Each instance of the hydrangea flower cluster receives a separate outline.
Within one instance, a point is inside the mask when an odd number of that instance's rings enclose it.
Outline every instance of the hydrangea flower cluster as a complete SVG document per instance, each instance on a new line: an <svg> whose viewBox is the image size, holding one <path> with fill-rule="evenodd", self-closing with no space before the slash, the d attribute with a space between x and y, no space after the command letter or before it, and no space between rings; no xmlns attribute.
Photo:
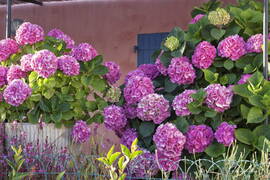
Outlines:
<svg viewBox="0 0 270 180"><path fill-rule="evenodd" d="M96 50L96 49L93 48L93 46L87 43L83 43L79 44L80 45L74 47L73 49L72 47L71 55L76 59L80 61L89 61L96 57L98 54Z"/></svg>
<svg viewBox="0 0 270 180"><path fill-rule="evenodd" d="M157 68L156 65L152 64L143 64L139 66L138 69L139 70L143 71L143 73L144 73L146 77L150 78L152 80L156 78L158 76L159 76L160 73Z"/></svg>
<svg viewBox="0 0 270 180"><path fill-rule="evenodd" d="M143 97L138 104L137 111L137 117L144 121L152 121L156 124L160 124L161 123L170 116L170 108L169 101L164 98L163 95L156 94L154 93L155 94L150 94Z"/></svg>
<svg viewBox="0 0 270 180"><path fill-rule="evenodd" d="M208 16L208 19L210 23L214 25L219 26L225 25L229 23L231 18L230 15L225 9L221 8L217 8L215 11L211 11Z"/></svg>
<svg viewBox="0 0 270 180"><path fill-rule="evenodd" d="M203 14L199 14L195 16L189 23L190 24L195 24L196 23L206 15Z"/></svg>
<svg viewBox="0 0 270 180"><path fill-rule="evenodd" d="M247 83L248 79L253 75L250 74L243 74L240 79L237 83L238 84L243 84Z"/></svg>
<svg viewBox="0 0 270 180"><path fill-rule="evenodd" d="M8 68L3 66L0 66L0 87L1 87L7 84L7 74Z"/></svg>
<svg viewBox="0 0 270 180"><path fill-rule="evenodd" d="M31 45L40 41L44 40L44 31L42 27L38 25L29 23L30 22L25 22L17 29L15 38L18 44L21 45L25 45L29 44Z"/></svg>
<svg viewBox="0 0 270 180"><path fill-rule="evenodd" d="M191 113L188 108L188 104L192 102L193 100L194 99L190 96L195 93L196 93L196 90L186 90L184 91L180 94L175 97L172 104L173 109L174 109L177 116L186 116L191 114Z"/></svg>
<svg viewBox="0 0 270 180"><path fill-rule="evenodd" d="M170 51L174 51L175 50L179 47L180 43L178 39L174 36L171 36L167 38L164 44L164 46L168 48Z"/></svg>
<svg viewBox="0 0 270 180"><path fill-rule="evenodd" d="M31 66L33 54L25 54L27 55L23 55L20 60L21 65L21 69L25 72L29 72L33 70Z"/></svg>
<svg viewBox="0 0 270 180"><path fill-rule="evenodd" d="M195 67L202 69L206 69L212 65L214 60L216 56L216 48L208 42L206 41L202 41L202 42L198 44L192 57L192 62Z"/></svg>
<svg viewBox="0 0 270 180"><path fill-rule="evenodd" d="M171 63L168 68L168 74L170 78L171 81L180 85L191 84L193 83L196 77L195 71L193 67L189 62L189 59L186 57L182 57L180 58L173 58L171 61Z"/></svg>
<svg viewBox="0 0 270 180"><path fill-rule="evenodd" d="M149 94L154 93L154 87L152 82L150 78L147 77L135 76L133 78L129 79L129 80L124 89L124 97L126 101L127 104L135 104L139 102L143 97Z"/></svg>
<svg viewBox="0 0 270 180"><path fill-rule="evenodd" d="M205 101L205 102L209 108L213 109L218 112L223 112L231 107L230 106L233 96L233 92L231 88L228 88L219 84L211 84L205 88L205 90L207 94Z"/></svg>
<svg viewBox="0 0 270 180"><path fill-rule="evenodd" d="M190 125L187 132L185 135L186 135L186 140L185 149L187 149L189 153L196 153L203 152L212 142L214 138L214 134L211 128L205 125Z"/></svg>
<svg viewBox="0 0 270 180"><path fill-rule="evenodd" d="M158 151L156 153L156 160L160 169L164 171L174 171L178 169L179 167L179 165L180 157L177 156L173 157L167 156L162 153Z"/></svg>
<svg viewBox="0 0 270 180"><path fill-rule="evenodd" d="M218 45L218 52L219 56L227 58L229 58L234 61L238 60L241 57L246 54L246 44L243 38L238 35L233 35L231 36L230 36L221 41Z"/></svg>
<svg viewBox="0 0 270 180"><path fill-rule="evenodd" d="M16 79L14 80L8 84L8 85L5 89L3 93L3 96L6 102L11 105L14 106L18 106L20 105L31 95L32 91L31 89L26 83L19 79Z"/></svg>
<svg viewBox="0 0 270 180"><path fill-rule="evenodd" d="M117 87L112 87L107 91L106 96L107 100L112 103L118 102L121 96L121 89Z"/></svg>
<svg viewBox="0 0 270 180"><path fill-rule="evenodd" d="M15 79L20 79L26 77L27 74L22 70L20 66L16 65L11 65L7 72L7 79L8 83Z"/></svg>
<svg viewBox="0 0 270 180"><path fill-rule="evenodd" d="M75 44L74 40L70 39L72 38L66 34L62 31L58 29L54 28L56 29L51 29L53 30L49 31L48 36L54 37L54 38L62 40L66 43L66 47L70 49L72 49L73 48Z"/></svg>
<svg viewBox="0 0 270 180"><path fill-rule="evenodd" d="M120 66L114 62L110 61L108 61L104 63L104 67L105 65L108 69L108 72L106 73L104 77L107 79L110 84L113 84L117 82L120 78Z"/></svg>
<svg viewBox="0 0 270 180"><path fill-rule="evenodd" d="M137 107L133 105L126 104L123 106L125 114L128 119L133 119L137 117Z"/></svg>
<svg viewBox="0 0 270 180"><path fill-rule="evenodd" d="M32 58L32 62L31 67L32 67L34 71L36 71L39 75L40 76L44 78L48 78L49 77L55 73L58 67L58 61L56 56L51 51L47 50L42 50L35 53Z"/></svg>
<svg viewBox="0 0 270 180"><path fill-rule="evenodd" d="M136 76L141 76L142 77L146 76L142 70L137 69L132 71L131 71L126 75L125 79L125 83L127 83L129 80L130 79Z"/></svg>
<svg viewBox="0 0 270 180"><path fill-rule="evenodd" d="M86 123L85 121L80 120L76 122L72 129L72 137L74 142L77 143L82 143L86 142L89 138L91 134L91 131L89 127Z"/></svg>
<svg viewBox="0 0 270 180"><path fill-rule="evenodd" d="M68 55L65 55L58 57L58 68L62 71L63 71L64 74L68 76L74 76L79 74L80 72L80 65L78 61L73 57Z"/></svg>
<svg viewBox="0 0 270 180"><path fill-rule="evenodd" d="M115 105L111 105L104 108L103 116L104 114L104 123L106 128L113 130L117 130L125 127L127 123L127 119L124 113L124 112L123 108Z"/></svg>
<svg viewBox="0 0 270 180"><path fill-rule="evenodd" d="M125 130L122 135L121 140L121 144L122 144L130 148L132 144L132 143L138 136L136 129L130 128L129 128Z"/></svg>
<svg viewBox="0 0 270 180"><path fill-rule="evenodd" d="M230 146L233 142L235 139L234 133L237 126L235 125L231 125L226 122L222 122L218 127L214 135L215 135L215 137L218 143L220 143L224 145L225 146Z"/></svg>
<svg viewBox="0 0 270 180"><path fill-rule="evenodd" d="M155 62L155 64L158 70L162 75L167 76L167 69L163 64L159 58L157 58Z"/></svg>
<svg viewBox="0 0 270 180"><path fill-rule="evenodd" d="M262 52L263 39L263 35L261 34L257 34L252 36L247 40L246 47L246 49L248 53L253 53L251 52L260 53Z"/></svg>
<svg viewBox="0 0 270 180"><path fill-rule="evenodd" d="M4 39L0 41L0 62L3 61L7 60L10 56L11 55L18 52L19 48L19 47L16 42L16 41L13 40L8 38L9 39Z"/></svg>

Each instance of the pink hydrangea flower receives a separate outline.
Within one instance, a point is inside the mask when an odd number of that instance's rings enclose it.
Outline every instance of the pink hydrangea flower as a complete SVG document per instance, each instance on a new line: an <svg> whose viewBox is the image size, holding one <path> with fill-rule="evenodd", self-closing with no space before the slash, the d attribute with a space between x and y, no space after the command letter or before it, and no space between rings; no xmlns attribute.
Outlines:
<svg viewBox="0 0 270 180"><path fill-rule="evenodd" d="M7 74L8 68L3 66L0 66L0 87L1 87L7 84Z"/></svg>
<svg viewBox="0 0 270 180"><path fill-rule="evenodd" d="M58 57L58 68L62 71L63 71L64 74L68 76L74 76L79 74L80 72L80 65L78 61L73 57L68 55L65 55Z"/></svg>
<svg viewBox="0 0 270 180"><path fill-rule="evenodd" d="M159 58L157 58L155 63L158 70L162 75L167 76L167 69L163 64Z"/></svg>
<svg viewBox="0 0 270 180"><path fill-rule="evenodd" d="M11 105L14 106L18 106L20 105L31 95L32 91L31 89L26 83L19 79L16 79L11 82L10 82L4 91L3 96L6 102Z"/></svg>
<svg viewBox="0 0 270 180"><path fill-rule="evenodd" d="M196 77L195 71L193 67L189 62L189 59L186 57L183 57L179 58L173 58L171 61L171 63L168 68L168 74L170 78L171 81L180 85L187 84L192 84L194 81Z"/></svg>
<svg viewBox="0 0 270 180"><path fill-rule="evenodd" d="M143 97L138 104L137 111L137 117L144 121L152 121L156 124L160 124L166 119L170 116L170 108L169 101L164 98L163 95L161 95L153 93L154 94L150 94Z"/></svg>
<svg viewBox="0 0 270 180"><path fill-rule="evenodd" d="M145 96L149 94L154 93L154 87L152 82L150 78L147 77L135 76L133 78L129 79L129 80L124 89L124 97L127 104L136 104Z"/></svg>
<svg viewBox="0 0 270 180"><path fill-rule="evenodd" d="M80 45L74 47L73 49L72 47L71 55L76 59L79 61L89 61L96 57L98 54L96 50L96 49L93 48L93 46L87 43L83 43L79 44Z"/></svg>
<svg viewBox="0 0 270 180"><path fill-rule="evenodd" d="M257 34L252 36L247 40L246 47L246 49L248 53L253 53L251 52L260 53L262 52L263 39L263 35L261 34Z"/></svg>
<svg viewBox="0 0 270 180"><path fill-rule="evenodd" d="M234 133L237 126L235 125L231 125L226 122L222 122L218 127L214 135L215 135L215 137L218 143L220 143L224 145L225 146L230 146L233 142L235 140L235 136Z"/></svg>
<svg viewBox="0 0 270 180"><path fill-rule="evenodd" d="M127 123L127 119L124 113L124 112L123 108L115 105L111 105L105 108L104 109L103 116L104 114L104 123L106 128L113 130L118 130L125 127Z"/></svg>
<svg viewBox="0 0 270 180"><path fill-rule="evenodd" d="M186 140L185 149L187 149L189 153L196 153L203 152L212 142L214 138L214 136L213 132L211 128L205 125L192 125L191 127L190 125L186 134Z"/></svg>
<svg viewBox="0 0 270 180"><path fill-rule="evenodd" d="M8 39L4 39L0 41L0 62L3 61L7 60L10 56L11 55L18 52L19 48L19 47L15 40L14 40L7 38Z"/></svg>
<svg viewBox="0 0 270 180"><path fill-rule="evenodd" d="M203 14L199 14L195 16L189 23L190 24L194 24L198 22L198 21L206 15Z"/></svg>
<svg viewBox="0 0 270 180"><path fill-rule="evenodd" d="M78 143L82 143L86 142L89 138L91 134L91 131L89 127L86 123L85 121L80 120L76 122L72 129L72 137L74 142Z"/></svg>
<svg viewBox="0 0 270 180"><path fill-rule="evenodd" d="M219 56L227 58L229 58L234 61L238 60L240 57L246 54L246 47L245 49L246 44L243 38L238 35L232 35L234 36L230 36L221 41L218 46L218 52Z"/></svg>
<svg viewBox="0 0 270 180"><path fill-rule="evenodd" d="M130 79L136 76L146 77L144 76L146 76L142 70L137 69L132 71L131 71L126 75L125 79L125 83L127 83L129 80Z"/></svg>
<svg viewBox="0 0 270 180"><path fill-rule="evenodd" d="M137 117L137 106L128 104L126 104L123 106L125 114L128 119L133 119Z"/></svg>
<svg viewBox="0 0 270 180"><path fill-rule="evenodd" d="M114 62L112 61L108 61L104 63L104 67L105 65L108 69L108 73L106 73L104 77L107 79L110 84L113 84L117 82L120 78L121 73L120 72L120 66Z"/></svg>
<svg viewBox="0 0 270 180"><path fill-rule="evenodd" d="M136 129L132 128L129 128L125 130L122 135L121 140L121 144L122 144L130 148L132 144L133 141L137 138L138 138L138 135Z"/></svg>
<svg viewBox="0 0 270 180"><path fill-rule="evenodd" d="M152 80L156 78L156 77L160 75L160 73L157 68L155 64L143 64L139 66L138 69L139 70L143 71L143 73L144 73L146 77L148 77Z"/></svg>
<svg viewBox="0 0 270 180"><path fill-rule="evenodd" d="M237 83L238 84L243 84L247 83L248 79L253 75L250 74L243 74L240 79Z"/></svg>
<svg viewBox="0 0 270 180"><path fill-rule="evenodd" d="M178 130L174 124L170 123L165 123L167 124L162 124L157 128L155 133L153 137L153 141L155 142L157 150L167 157L180 157L183 149L184 149L184 145L186 142L186 137Z"/></svg>
<svg viewBox="0 0 270 180"><path fill-rule="evenodd" d="M57 58L53 53L48 50L42 50L35 53L32 58L32 62L31 67L32 67L34 71L36 71L39 75L40 76L44 78L47 78L54 74L56 71L58 66L58 62Z"/></svg>
<svg viewBox="0 0 270 180"><path fill-rule="evenodd" d="M195 51L192 57L192 62L194 66L200 69L206 69L210 67L213 63L214 60L216 56L216 48L208 42L206 41L202 41L204 42L199 43L196 47Z"/></svg>
<svg viewBox="0 0 270 180"><path fill-rule="evenodd" d="M213 109L218 112L223 112L231 107L230 106L233 96L233 92L231 88L228 88L219 84L211 84L205 88L205 90L207 94L205 101L205 102L209 108Z"/></svg>
<svg viewBox="0 0 270 180"><path fill-rule="evenodd" d="M175 97L172 104L173 109L174 109L177 116L186 116L191 114L191 113L188 108L187 105L193 101L193 98L190 96L195 93L196 93L196 90L185 90L185 91Z"/></svg>
<svg viewBox="0 0 270 180"><path fill-rule="evenodd" d="M23 55L20 60L21 65L21 69L25 72L29 72L33 70L31 66L31 62L32 60L33 54L25 54L27 55Z"/></svg>
<svg viewBox="0 0 270 180"><path fill-rule="evenodd" d="M55 29L57 28L50 30L48 34L48 36L50 36L60 40L62 40L66 43L66 47L70 49L74 47L75 43L74 40L72 40L70 36L69 36L59 29Z"/></svg>
<svg viewBox="0 0 270 180"><path fill-rule="evenodd" d="M14 80L14 79L18 79L25 78L27 76L26 72L23 71L19 65L11 65L7 72L7 79L8 83Z"/></svg>
<svg viewBox="0 0 270 180"><path fill-rule="evenodd" d="M41 26L34 24L28 23L30 22L25 22L17 29L15 38L18 44L20 45L24 45L29 44L31 45L40 41L44 40L44 31Z"/></svg>
<svg viewBox="0 0 270 180"><path fill-rule="evenodd" d="M164 155L162 152L157 151L156 154L156 160L160 169L163 171L174 171L178 169L179 167L180 156L175 156L173 157Z"/></svg>

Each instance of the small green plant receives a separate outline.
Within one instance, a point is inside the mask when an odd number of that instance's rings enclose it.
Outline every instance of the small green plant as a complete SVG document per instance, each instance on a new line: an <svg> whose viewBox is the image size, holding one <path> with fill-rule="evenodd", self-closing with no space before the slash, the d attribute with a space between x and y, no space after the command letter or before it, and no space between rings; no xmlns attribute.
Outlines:
<svg viewBox="0 0 270 180"><path fill-rule="evenodd" d="M65 175L65 171L64 171L60 173L59 173L56 178L56 180L62 180L63 176Z"/></svg>
<svg viewBox="0 0 270 180"><path fill-rule="evenodd" d="M10 180L20 180L29 175L29 173L21 172L20 171L23 164L25 160L24 158L23 160L22 152L22 148L20 145L17 149L13 146L11 147L14 152L14 157L13 155L14 161L14 162L11 161L7 159L8 160L6 160L11 169L11 172L9 172L8 176Z"/></svg>
<svg viewBox="0 0 270 180"><path fill-rule="evenodd" d="M137 150L137 146L138 140L137 137L133 142L130 149L127 147L121 144L120 143L121 151L122 152L114 152L114 150L115 146L113 145L107 154L106 157L101 157L97 159L99 161L103 163L109 171L110 177L111 180L124 180L126 176L125 170L129 162L134 159L138 156L142 154L143 152L139 150ZM120 157L121 153L123 155ZM117 161L118 159L118 163Z"/></svg>

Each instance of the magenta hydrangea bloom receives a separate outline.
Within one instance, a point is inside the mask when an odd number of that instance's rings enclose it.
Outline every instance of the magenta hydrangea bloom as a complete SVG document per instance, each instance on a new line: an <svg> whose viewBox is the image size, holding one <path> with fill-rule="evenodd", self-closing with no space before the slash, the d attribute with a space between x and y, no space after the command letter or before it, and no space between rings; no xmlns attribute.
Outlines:
<svg viewBox="0 0 270 180"><path fill-rule="evenodd" d="M91 134L90 128L89 127L85 121L79 120L80 121L76 121L76 122L72 129L72 137L74 142L77 143L82 143L86 142L89 138Z"/></svg>
<svg viewBox="0 0 270 180"><path fill-rule="evenodd" d="M7 72L7 79L8 83L14 80L14 79L18 79L25 78L27 74L22 69L19 65L11 65Z"/></svg>
<svg viewBox="0 0 270 180"><path fill-rule="evenodd" d="M110 84L113 84L117 82L120 78L121 73L120 72L120 66L114 62L112 61L108 61L104 63L104 67L105 65L108 69L108 73L106 73L104 77L107 79Z"/></svg>
<svg viewBox="0 0 270 180"><path fill-rule="evenodd" d="M168 72L167 74L167 69L163 64L159 58L157 58L155 64L158 70L162 75L167 76Z"/></svg>
<svg viewBox="0 0 270 180"><path fill-rule="evenodd" d="M256 53L261 53L262 51L263 39L263 35L261 34L257 34L252 36L247 40L246 47L246 51L249 53L255 52Z"/></svg>
<svg viewBox="0 0 270 180"><path fill-rule="evenodd" d="M123 106L125 114L128 119L133 119L137 117L137 106L128 104L126 104Z"/></svg>
<svg viewBox="0 0 270 180"><path fill-rule="evenodd" d="M156 124L160 124L166 119L170 116L170 108L169 101L164 98L163 95L159 95L159 94L154 93L145 96L139 101L137 109L137 117L144 121L152 121Z"/></svg>
<svg viewBox="0 0 270 180"><path fill-rule="evenodd" d="M164 155L162 152L157 151L156 156L156 160L160 169L163 171L174 171L178 169L179 167L180 156L175 156L173 157Z"/></svg>
<svg viewBox="0 0 270 180"><path fill-rule="evenodd" d="M16 79L11 82L10 82L4 91L3 96L6 102L11 105L14 106L18 106L20 105L31 95L32 91L31 89L26 83L19 79Z"/></svg>
<svg viewBox="0 0 270 180"><path fill-rule="evenodd" d="M206 15L203 14L199 14L195 16L189 23L190 24L194 24L198 22L198 21Z"/></svg>
<svg viewBox="0 0 270 180"><path fill-rule="evenodd" d="M8 39L4 39L0 41L0 62L3 61L7 60L10 56L11 55L18 52L19 48L19 47L15 40L7 38Z"/></svg>
<svg viewBox="0 0 270 180"><path fill-rule="evenodd" d="M48 36L50 36L60 40L62 40L66 43L66 47L70 49L74 47L75 43L74 40L72 40L70 36L69 36L59 29L55 29L57 28L50 30L48 34Z"/></svg>
<svg viewBox="0 0 270 180"><path fill-rule="evenodd" d="M123 108L115 105L111 105L104 108L103 116L104 114L104 123L106 128L113 130L118 130L125 127L127 123L127 119L124 112Z"/></svg>
<svg viewBox="0 0 270 180"><path fill-rule="evenodd" d="M121 144L122 144L130 148L132 143L138 136L136 129L132 128L129 128L125 130L122 135L121 140Z"/></svg>
<svg viewBox="0 0 270 180"><path fill-rule="evenodd" d="M31 45L40 41L44 40L44 31L42 27L38 25L29 23L30 22L26 22L22 24L21 24L19 28L17 29L15 38L18 44L20 45L24 45L29 44Z"/></svg>
<svg viewBox="0 0 270 180"><path fill-rule="evenodd" d="M246 54L246 50L245 45L246 44L243 38L238 35L233 35L231 36L230 36L221 41L218 45L218 52L219 56L227 58L229 58L234 61L238 60L240 57Z"/></svg>
<svg viewBox="0 0 270 180"><path fill-rule="evenodd" d="M193 101L193 98L190 96L195 93L196 93L196 90L186 90L184 91L180 94L175 97L172 104L173 109L174 109L177 116L186 116L191 114L191 113L188 108L187 105Z"/></svg>
<svg viewBox="0 0 270 180"><path fill-rule="evenodd" d="M68 76L74 76L79 74L80 72L80 65L78 61L73 57L68 55L65 55L58 57L58 68L62 71L63 71L64 74Z"/></svg>
<svg viewBox="0 0 270 180"><path fill-rule="evenodd" d="M3 66L0 66L0 87L1 87L7 84L7 74L8 68Z"/></svg>
<svg viewBox="0 0 270 180"><path fill-rule="evenodd" d="M222 122L218 127L214 135L215 135L215 137L218 143L220 143L224 145L225 146L230 146L233 142L235 140L235 136L234 133L237 126L235 125L231 125L226 122Z"/></svg>
<svg viewBox="0 0 270 180"><path fill-rule="evenodd" d="M194 81L196 77L195 71L192 65L192 64L189 63L189 59L186 57L182 57L180 58L173 58L171 61L171 63L168 68L168 74L170 78L171 81L180 85L187 84L192 84Z"/></svg>
<svg viewBox="0 0 270 180"><path fill-rule="evenodd" d="M31 66L31 62L32 60L33 54L25 54L27 55L23 55L20 60L21 65L21 69L25 72L29 72L33 70Z"/></svg>
<svg viewBox="0 0 270 180"><path fill-rule="evenodd" d="M156 78L156 77L160 75L160 73L157 68L155 64L143 64L139 66L138 69L139 70L143 71L146 77L148 77L152 80Z"/></svg>
<svg viewBox="0 0 270 180"><path fill-rule="evenodd" d="M172 179L177 180L193 180L192 177L191 177L186 173L178 173L176 170L172 175Z"/></svg>
<svg viewBox="0 0 270 180"><path fill-rule="evenodd" d="M247 83L248 79L253 75L250 74L243 74L240 79L237 83L238 84L243 84Z"/></svg>
<svg viewBox="0 0 270 180"><path fill-rule="evenodd" d="M207 94L205 101L205 102L209 108L213 109L218 112L223 112L231 107L230 106L233 96L233 92L231 88L228 88L219 84L211 84L205 88L205 90Z"/></svg>
<svg viewBox="0 0 270 180"><path fill-rule="evenodd" d="M209 126L203 125L190 125L187 132L185 135L186 135L186 140L185 149L187 149L189 153L196 153L203 152L212 142L214 138L214 134L212 130Z"/></svg>
<svg viewBox="0 0 270 180"><path fill-rule="evenodd" d="M42 50L35 53L32 58L32 62L31 67L32 67L34 71L36 71L39 75L40 76L44 78L48 78L49 77L55 73L58 67L58 62L57 58L53 53L48 50Z"/></svg>
<svg viewBox="0 0 270 180"><path fill-rule="evenodd" d="M130 78L124 89L124 97L127 104L136 104L145 96L149 94L154 93L154 87L152 82L150 78L147 77L135 76L132 78Z"/></svg>
<svg viewBox="0 0 270 180"><path fill-rule="evenodd" d="M126 75L125 79L125 83L127 83L129 80L130 79L136 76L141 76L142 77L146 76L142 70L137 69L132 71L131 71Z"/></svg>
<svg viewBox="0 0 270 180"><path fill-rule="evenodd" d="M165 123L167 124L162 124L157 128L155 133L153 137L153 141L155 142L157 150L163 154L164 155L170 157L180 157L183 149L184 149L184 145L186 142L186 137L178 130L174 124L170 123Z"/></svg>
<svg viewBox="0 0 270 180"><path fill-rule="evenodd" d="M80 45L74 47L73 49L72 47L71 55L76 59L79 61L89 61L96 57L98 54L96 50L96 49L93 48L93 46L87 43L83 43L79 44Z"/></svg>
<svg viewBox="0 0 270 180"><path fill-rule="evenodd" d="M209 42L205 41L199 43L196 47L195 51L192 57L192 62L194 66L200 69L206 69L210 67L213 63L214 60L216 56L216 50L215 46L211 45Z"/></svg>

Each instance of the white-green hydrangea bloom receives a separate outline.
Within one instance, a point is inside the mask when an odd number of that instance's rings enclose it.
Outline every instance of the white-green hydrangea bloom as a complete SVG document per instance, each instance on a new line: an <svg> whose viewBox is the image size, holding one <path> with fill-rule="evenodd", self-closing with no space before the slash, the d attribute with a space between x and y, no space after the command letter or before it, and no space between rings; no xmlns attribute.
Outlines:
<svg viewBox="0 0 270 180"><path fill-rule="evenodd" d="M225 9L221 8L217 8L215 11L211 11L208 16L208 19L211 24L218 26L225 25L229 23L230 21L230 17L231 19L230 15Z"/></svg>
<svg viewBox="0 0 270 180"><path fill-rule="evenodd" d="M174 51L175 50L179 47L180 43L178 39L174 36L171 36L167 38L164 44L166 48L167 47L169 49L171 50L169 51Z"/></svg>

